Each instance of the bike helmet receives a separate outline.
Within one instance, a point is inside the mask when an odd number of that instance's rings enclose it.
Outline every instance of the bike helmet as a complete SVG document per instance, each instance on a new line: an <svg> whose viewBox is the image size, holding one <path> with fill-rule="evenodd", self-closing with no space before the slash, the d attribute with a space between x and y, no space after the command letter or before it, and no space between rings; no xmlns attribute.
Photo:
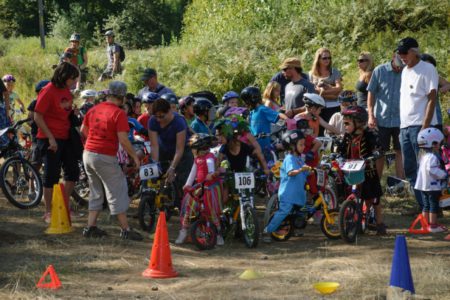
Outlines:
<svg viewBox="0 0 450 300"><path fill-rule="evenodd" d="M38 93L51 81L48 80L42 80L38 82L35 86L35 92Z"/></svg>
<svg viewBox="0 0 450 300"><path fill-rule="evenodd" d="M419 133L417 139L418 146L424 148L431 148L435 143L440 144L444 138L444 135L439 129L432 127L421 130Z"/></svg>
<svg viewBox="0 0 450 300"><path fill-rule="evenodd" d="M16 80L14 76L10 74L7 74L3 76L2 79L3 82L15 82Z"/></svg>
<svg viewBox="0 0 450 300"><path fill-rule="evenodd" d="M240 96L244 103L250 106L254 106L262 101L262 97L259 88L251 86L244 88L241 92Z"/></svg>
<svg viewBox="0 0 450 300"><path fill-rule="evenodd" d="M83 90L80 95L80 97L84 99L84 98L95 97L97 96L97 92L94 90L91 89L87 90Z"/></svg>
<svg viewBox="0 0 450 300"><path fill-rule="evenodd" d="M199 99L195 101L193 108L196 115L200 115L203 113L207 113L213 106L211 102L209 100L205 99Z"/></svg>
<svg viewBox="0 0 450 300"><path fill-rule="evenodd" d="M239 98L239 94L233 91L229 91L227 92L223 95L222 100L223 104L224 104L230 100L231 99L235 98Z"/></svg>
<svg viewBox="0 0 450 300"><path fill-rule="evenodd" d="M292 146L295 146L298 140L304 139L305 138L303 133L299 130L290 130L283 133L282 138L282 143L284 147L284 148L289 149L291 145Z"/></svg>
<svg viewBox="0 0 450 300"><path fill-rule="evenodd" d="M215 136L203 133L197 133L193 135L192 135L189 140L189 144L190 148L198 150L202 150L210 148L217 142L217 140Z"/></svg>
<svg viewBox="0 0 450 300"><path fill-rule="evenodd" d="M183 112L184 109L192 103L196 102L195 101L195 99L191 96L187 96L182 98L178 100L178 106L181 112Z"/></svg>
<svg viewBox="0 0 450 300"><path fill-rule="evenodd" d="M105 32L105 36L113 36L114 38L115 35L113 31L111 30L109 30Z"/></svg>
<svg viewBox="0 0 450 300"><path fill-rule="evenodd" d="M325 107L325 101L320 95L311 93L305 93L303 99L303 101L307 107Z"/></svg>
<svg viewBox="0 0 450 300"><path fill-rule="evenodd" d="M340 103L345 102L352 102L356 101L356 97L353 91L349 90L345 90L341 92L338 98L338 100Z"/></svg>
<svg viewBox="0 0 450 300"><path fill-rule="evenodd" d="M171 104L178 105L178 99L175 94L171 93L167 93L162 95L161 96L160 98L165 100L169 102Z"/></svg>
<svg viewBox="0 0 450 300"><path fill-rule="evenodd" d="M225 111L223 115L226 117L228 117L232 115L238 115L245 119L247 118L249 114L249 110L245 107L231 107Z"/></svg>
<svg viewBox="0 0 450 300"><path fill-rule="evenodd" d="M348 108L341 112L341 113L344 117L348 117L359 123L366 124L368 121L368 114L366 110L363 107L359 106L349 106Z"/></svg>
<svg viewBox="0 0 450 300"><path fill-rule="evenodd" d="M79 42L81 38L80 39L80 34L78 33L73 33L70 38L70 42L74 41L78 41Z"/></svg>
<svg viewBox="0 0 450 300"><path fill-rule="evenodd" d="M245 120L245 119L238 115L230 115L229 117L223 118L219 120L214 124L214 128L220 131L223 136L224 134L225 138L230 139L236 136L241 135L246 132L250 132L249 131L248 123Z"/></svg>
<svg viewBox="0 0 450 300"><path fill-rule="evenodd" d="M91 108L94 107L94 104L90 102L87 102L83 104L80 109L80 113L83 118Z"/></svg>
<svg viewBox="0 0 450 300"><path fill-rule="evenodd" d="M142 97L142 102L145 103L152 103L158 99L162 98L156 93L152 92L147 92L149 93L145 93Z"/></svg>

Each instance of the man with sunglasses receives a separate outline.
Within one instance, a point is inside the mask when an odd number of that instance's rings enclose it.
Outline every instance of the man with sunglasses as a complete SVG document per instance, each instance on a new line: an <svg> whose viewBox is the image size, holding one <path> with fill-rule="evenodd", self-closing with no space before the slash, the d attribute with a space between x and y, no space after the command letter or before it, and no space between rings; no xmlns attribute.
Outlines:
<svg viewBox="0 0 450 300"><path fill-rule="evenodd" d="M418 42L412 38L408 37L399 41L397 50L401 60L406 65L402 72L400 92L400 141L405 173L405 176L412 186L414 187L417 175L419 147L417 141L418 134L421 130L437 124L437 118L435 110L439 78L436 68L432 65L421 60L420 55ZM417 201L421 211L423 207L422 197L420 191L414 190Z"/></svg>

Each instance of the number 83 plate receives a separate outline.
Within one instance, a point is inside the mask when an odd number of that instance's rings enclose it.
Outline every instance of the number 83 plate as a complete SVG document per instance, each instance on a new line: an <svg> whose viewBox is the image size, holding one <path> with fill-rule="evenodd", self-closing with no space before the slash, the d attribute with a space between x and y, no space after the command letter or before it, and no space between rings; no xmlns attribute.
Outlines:
<svg viewBox="0 0 450 300"><path fill-rule="evenodd" d="M151 163L153 164L149 164L141 166L139 172L139 176L141 180L146 180L155 178L159 177L159 169L157 164L155 163Z"/></svg>

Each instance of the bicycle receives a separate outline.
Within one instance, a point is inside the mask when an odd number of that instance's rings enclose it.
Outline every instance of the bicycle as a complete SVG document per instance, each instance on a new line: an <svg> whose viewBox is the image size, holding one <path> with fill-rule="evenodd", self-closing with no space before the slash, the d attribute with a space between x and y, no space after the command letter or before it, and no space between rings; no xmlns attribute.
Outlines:
<svg viewBox="0 0 450 300"><path fill-rule="evenodd" d="M40 203L43 193L43 185L39 173L25 157L28 157L27 152L19 143L17 135L17 131L24 123L29 121L29 118L18 122L12 126L4 129L0 131L0 139L4 140L7 142L0 146L0 158L6 159L0 169L0 186L8 201L15 206L22 209L27 209L35 207Z"/></svg>
<svg viewBox="0 0 450 300"><path fill-rule="evenodd" d="M323 213L320 223L321 230L326 237L330 239L339 239L340 235L338 223L339 210L335 207L329 208L332 203L337 203L335 194L327 185L327 177L325 172L322 174L317 176L317 184L319 188L319 192L313 204L307 204L302 207L295 205L288 216L285 219L276 232L272 232L271 237L277 241L287 241L294 233L295 229L304 229L308 223L307 221L318 211L322 209ZM270 198L265 211L264 221L266 226L269 224L275 212L278 210L279 204L278 194L275 194ZM320 167L313 170L319 173L323 171ZM309 185L306 183L306 190L309 191Z"/></svg>
<svg viewBox="0 0 450 300"><path fill-rule="evenodd" d="M361 197L358 186L366 179L364 175L366 163L371 163L375 161L376 157L372 157L362 160L347 160L342 167L342 171L344 172L345 181L351 186L351 193L342 204L339 213L339 226L342 238L349 243L355 242L358 234L363 234L367 231L369 227L376 223L374 207L367 207L364 200Z"/></svg>
<svg viewBox="0 0 450 300"><path fill-rule="evenodd" d="M237 233L238 236L242 231L242 237L245 244L248 248L252 248L256 247L259 241L259 224L254 205L253 193L255 189L256 181L266 181L266 176L262 174L257 175L250 173L227 173L223 175L230 179L231 175L234 180L234 189L229 197L230 207L224 208L221 218L221 225L224 238L229 239Z"/></svg>
<svg viewBox="0 0 450 300"><path fill-rule="evenodd" d="M167 184L164 176L160 176L159 165L155 163L151 163L146 165L141 166L139 176L141 180L140 195L140 199L137 216L142 230L149 232L153 231L156 221L160 211L164 211L166 216L166 221L169 221L174 209L174 200L176 196L175 188L173 183Z"/></svg>

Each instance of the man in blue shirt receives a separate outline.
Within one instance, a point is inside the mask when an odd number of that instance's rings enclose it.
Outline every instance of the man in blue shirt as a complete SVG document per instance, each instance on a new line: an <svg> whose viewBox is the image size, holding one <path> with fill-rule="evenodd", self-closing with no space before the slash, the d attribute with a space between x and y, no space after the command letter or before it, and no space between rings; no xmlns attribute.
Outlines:
<svg viewBox="0 0 450 300"><path fill-rule="evenodd" d="M370 128L378 127L379 140L384 153L390 150L391 140L395 153L395 158L396 176L400 178L404 178L404 174L402 161L402 157L399 140L400 128L400 97L401 75L403 64L395 52L390 62L377 66L374 70L368 86L368 111L369 117L368 124ZM384 158L380 158L377 162L377 172L381 179L384 167Z"/></svg>

